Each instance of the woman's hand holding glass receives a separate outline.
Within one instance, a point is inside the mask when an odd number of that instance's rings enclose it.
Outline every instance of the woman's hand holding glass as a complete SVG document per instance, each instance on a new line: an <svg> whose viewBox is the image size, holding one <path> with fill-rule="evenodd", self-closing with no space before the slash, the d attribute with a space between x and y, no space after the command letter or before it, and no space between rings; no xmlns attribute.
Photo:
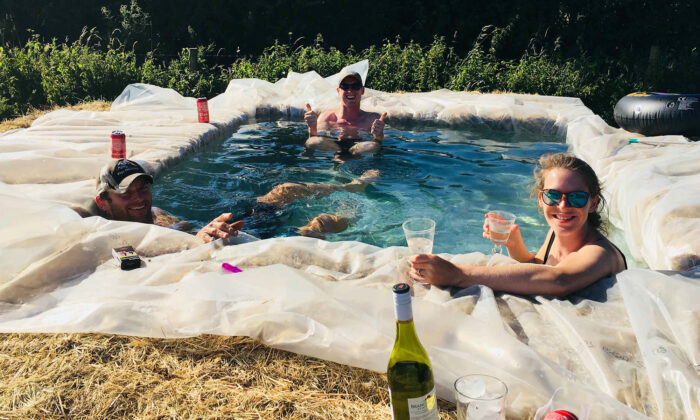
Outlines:
<svg viewBox="0 0 700 420"><path fill-rule="evenodd" d="M511 229L515 221L516 217L515 215L507 211L495 210L487 213L487 218L489 226L490 239L494 245L492 252L495 254L501 254L501 246L506 243L510 235Z"/></svg>
<svg viewBox="0 0 700 420"><path fill-rule="evenodd" d="M510 228L510 233L504 245L507 249L510 257L520 262L531 262L535 256L527 250L519 227L520 226L514 223ZM485 218L483 226L483 232L482 236L486 239L491 239L491 233L488 218L488 212L484 216Z"/></svg>
<svg viewBox="0 0 700 420"><path fill-rule="evenodd" d="M427 218L412 218L405 221L402 225L409 250L412 255L423 254L432 254L435 229L435 221ZM417 270L418 277L412 276L414 282L425 285L429 284L421 277L423 273Z"/></svg>
<svg viewBox="0 0 700 420"><path fill-rule="evenodd" d="M510 233L504 245L509 249L517 247L521 242L524 246L524 242L518 225L514 223L510 227ZM485 218L483 226L483 232L482 236L487 239L491 240L491 232L489 224L488 213L484 215Z"/></svg>
<svg viewBox="0 0 700 420"><path fill-rule="evenodd" d="M451 262L433 254L419 254L410 257L411 269L408 275L415 280L426 282L438 286L444 286L457 285L462 282L465 276L461 269Z"/></svg>

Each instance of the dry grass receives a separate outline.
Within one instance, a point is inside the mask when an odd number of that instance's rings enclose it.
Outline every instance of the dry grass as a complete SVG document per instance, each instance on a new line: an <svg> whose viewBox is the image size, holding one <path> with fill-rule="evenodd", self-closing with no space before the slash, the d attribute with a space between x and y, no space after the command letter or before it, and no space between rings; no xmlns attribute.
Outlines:
<svg viewBox="0 0 700 420"><path fill-rule="evenodd" d="M0 133L14 129L29 127L34 120L47 113L60 109L66 109L79 111L83 110L94 111L106 111L110 109L112 103L110 102L99 100L98 101L86 102L71 106L63 107L55 106L51 108L43 109L31 109L26 115L12 119L0 122Z"/></svg>
<svg viewBox="0 0 700 420"><path fill-rule="evenodd" d="M386 375L269 348L249 338L210 336L172 340L89 334L3 334L0 341L0 418L22 419L35 418L210 418L265 419L288 418L313 419L390 419ZM454 405L441 400L441 419L454 418Z"/></svg>

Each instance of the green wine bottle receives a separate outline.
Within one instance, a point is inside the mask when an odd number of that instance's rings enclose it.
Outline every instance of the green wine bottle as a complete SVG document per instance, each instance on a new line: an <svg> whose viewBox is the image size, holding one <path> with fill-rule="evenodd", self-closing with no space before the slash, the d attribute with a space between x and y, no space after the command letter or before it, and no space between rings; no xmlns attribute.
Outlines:
<svg viewBox="0 0 700 420"><path fill-rule="evenodd" d="M424 348L419 341L414 327L411 303L410 287L405 283L400 283L393 286L395 310L397 320L396 337L388 365L387 374L392 412L392 419L397 420L438 420L438 411L431 363Z"/></svg>

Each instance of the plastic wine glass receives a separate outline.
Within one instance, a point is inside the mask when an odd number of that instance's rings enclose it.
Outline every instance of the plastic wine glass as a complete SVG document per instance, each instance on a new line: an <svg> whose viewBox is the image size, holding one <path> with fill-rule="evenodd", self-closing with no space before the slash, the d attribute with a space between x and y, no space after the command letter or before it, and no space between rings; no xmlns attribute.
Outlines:
<svg viewBox="0 0 700 420"><path fill-rule="evenodd" d="M498 254L502 253L502 245L506 243L510 234L511 226L515 223L516 216L510 212L497 210L487 213L490 235L490 239L494 245L492 251L494 254Z"/></svg>
<svg viewBox="0 0 700 420"><path fill-rule="evenodd" d="M412 218L405 221L402 225L406 239L410 254L412 255L425 254L431 254L433 247L435 228L436 224L434 220L427 218ZM430 283L414 280L417 283L425 285Z"/></svg>

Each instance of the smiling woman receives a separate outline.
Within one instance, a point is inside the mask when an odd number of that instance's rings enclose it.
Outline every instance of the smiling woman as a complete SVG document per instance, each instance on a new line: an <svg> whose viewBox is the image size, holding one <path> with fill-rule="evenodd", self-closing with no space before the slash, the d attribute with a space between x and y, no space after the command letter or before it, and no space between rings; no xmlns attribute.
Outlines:
<svg viewBox="0 0 700 420"><path fill-rule="evenodd" d="M535 294L563 296L581 289L601 279L615 274L627 268L625 258L621 251L604 236L599 210L604 204L599 181L594 171L583 161L571 155L560 153L542 156L539 161L540 169L535 169L535 185L533 192L550 228L547 238L537 253L531 253L525 246L518 225L513 224L506 246L511 257L524 264L492 267L486 266L458 266L435 255L424 254L411 257L412 269L410 274L414 279L442 286L466 287L477 284L483 284L495 290L523 294ZM488 223L484 223L484 237L490 236Z"/></svg>

